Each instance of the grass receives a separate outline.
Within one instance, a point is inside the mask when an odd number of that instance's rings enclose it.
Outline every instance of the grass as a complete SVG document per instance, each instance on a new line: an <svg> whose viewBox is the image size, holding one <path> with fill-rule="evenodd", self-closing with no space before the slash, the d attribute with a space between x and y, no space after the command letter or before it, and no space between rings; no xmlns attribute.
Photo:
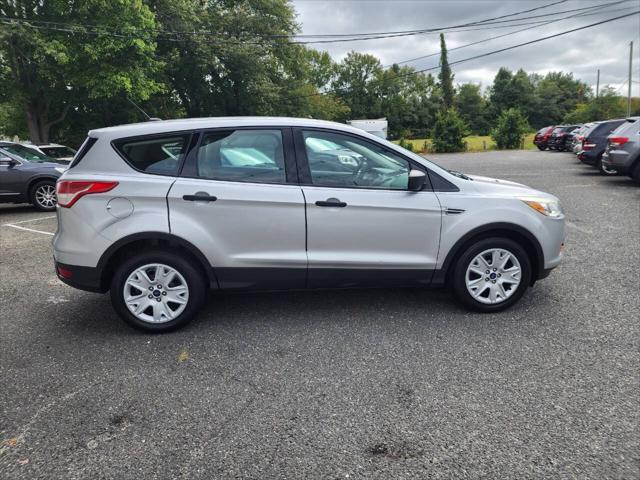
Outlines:
<svg viewBox="0 0 640 480"><path fill-rule="evenodd" d="M467 152L478 152L486 150L495 150L496 148L495 142L492 140L490 136L470 136L463 138L467 143ZM425 151L425 142L427 142L427 152L431 151L430 139L413 139L407 141L413 144L414 151L421 152ZM533 143L534 133L526 134L524 141L524 149L532 149L536 147ZM398 141L394 141L394 143L398 143Z"/></svg>

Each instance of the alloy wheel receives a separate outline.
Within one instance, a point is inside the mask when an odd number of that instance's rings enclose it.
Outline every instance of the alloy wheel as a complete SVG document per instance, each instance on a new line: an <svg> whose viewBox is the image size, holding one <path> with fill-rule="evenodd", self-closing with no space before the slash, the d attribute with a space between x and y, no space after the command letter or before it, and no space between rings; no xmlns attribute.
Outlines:
<svg viewBox="0 0 640 480"><path fill-rule="evenodd" d="M138 319L147 323L157 324L171 321L178 317L185 309L189 300L189 287L183 275L172 267L162 264L147 264L136 269L130 274L125 283L123 290L124 301L129 311Z"/></svg>
<svg viewBox="0 0 640 480"><path fill-rule="evenodd" d="M475 256L466 269L465 279L466 287L470 295L479 302L486 304L498 304L503 302L516 292L521 281L522 269L518 260L512 252L501 248L495 248L486 250Z"/></svg>
<svg viewBox="0 0 640 480"><path fill-rule="evenodd" d="M55 186L48 184L43 184L38 187L35 192L35 200L39 206L46 209L50 209L56 206L57 200Z"/></svg>

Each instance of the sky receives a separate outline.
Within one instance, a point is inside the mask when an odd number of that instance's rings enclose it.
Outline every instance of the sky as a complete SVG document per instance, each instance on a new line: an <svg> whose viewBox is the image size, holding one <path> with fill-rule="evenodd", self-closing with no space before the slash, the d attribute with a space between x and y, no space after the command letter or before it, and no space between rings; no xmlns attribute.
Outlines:
<svg viewBox="0 0 640 480"><path fill-rule="evenodd" d="M523 47L453 66L456 83L473 82L488 87L501 66L544 74L550 71L572 72L575 76L595 88L598 68L600 71L600 86L610 85L626 96L629 59L629 42L634 41L632 95L640 96L640 14L628 17ZM544 6L559 0L292 0L303 34L345 34L398 31L437 28L474 22ZM467 58L640 10L640 0L568 0L536 11L501 19L512 21L483 27L473 26L478 30L462 32L444 31L448 49L536 25L510 26L527 22L546 21L541 25L525 31L450 52L449 62ZM328 51L337 62L352 50L375 55L386 65L439 51L439 35L434 33L341 43L309 44L314 48ZM420 69L437 66L439 57L435 56L405 64ZM568 10L589 8L593 9L562 13ZM533 18L544 14L553 14L545 17Z"/></svg>

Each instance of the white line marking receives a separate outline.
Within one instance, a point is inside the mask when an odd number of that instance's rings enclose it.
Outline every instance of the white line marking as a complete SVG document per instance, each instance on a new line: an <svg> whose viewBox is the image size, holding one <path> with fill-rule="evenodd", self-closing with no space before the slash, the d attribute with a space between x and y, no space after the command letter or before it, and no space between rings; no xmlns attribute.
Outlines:
<svg viewBox="0 0 640 480"><path fill-rule="evenodd" d="M27 223L32 222L54 218L56 218L56 215L52 215L54 216L50 216L37 218L26 220L15 222L13 222L9 224L4 224L7 225L15 225Z"/></svg>
<svg viewBox="0 0 640 480"><path fill-rule="evenodd" d="M54 233L37 230L19 226L18 225L8 224L4 224L3 226L11 227L17 229L48 235L52 236L56 235Z"/></svg>

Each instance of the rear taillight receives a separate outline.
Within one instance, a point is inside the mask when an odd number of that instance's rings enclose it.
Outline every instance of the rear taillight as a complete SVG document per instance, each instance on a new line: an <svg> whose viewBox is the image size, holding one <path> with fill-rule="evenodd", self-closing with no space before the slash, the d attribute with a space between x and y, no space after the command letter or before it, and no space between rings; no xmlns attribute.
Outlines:
<svg viewBox="0 0 640 480"><path fill-rule="evenodd" d="M59 181L56 186L57 202L60 207L69 208L79 200L83 196L91 194L108 192L117 186L119 182L111 181Z"/></svg>
<svg viewBox="0 0 640 480"><path fill-rule="evenodd" d="M582 142L584 140L584 136L580 135L578 136L577 137L577 141Z"/></svg>
<svg viewBox="0 0 640 480"><path fill-rule="evenodd" d="M610 146L614 147L618 147L622 145L623 145L629 141L629 138L625 137L609 137L608 141Z"/></svg>
<svg viewBox="0 0 640 480"><path fill-rule="evenodd" d="M582 149L585 150L590 150L596 147L596 145L597 144L588 142L588 140L584 140L582 145Z"/></svg>
<svg viewBox="0 0 640 480"><path fill-rule="evenodd" d="M58 264L56 267L57 268L57 272L62 278L69 279L73 277L73 271L63 266Z"/></svg>

